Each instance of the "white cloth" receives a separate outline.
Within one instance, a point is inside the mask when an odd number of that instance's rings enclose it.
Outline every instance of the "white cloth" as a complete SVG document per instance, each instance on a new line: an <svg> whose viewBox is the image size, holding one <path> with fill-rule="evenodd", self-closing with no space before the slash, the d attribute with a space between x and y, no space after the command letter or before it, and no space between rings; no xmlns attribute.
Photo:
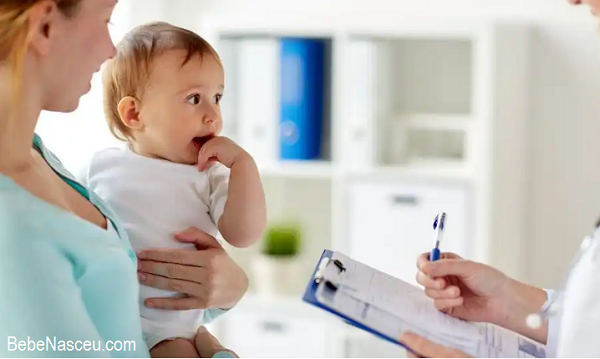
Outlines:
<svg viewBox="0 0 600 359"><path fill-rule="evenodd" d="M218 239L219 234L217 224L222 215L227 197L229 177L229 169L218 163L203 172L199 172L195 166L186 165L140 156L125 146L121 148L109 148L96 153L88 164L82 171L79 180L94 191L113 208L126 230L135 251L151 248L193 248L193 245L178 242L173 235L190 227L196 227ZM144 299L154 297L169 297L180 296L176 293L142 285L140 289L140 308L144 333L150 348L163 340L179 337L193 338L200 326L204 324L204 310L171 311L149 308L144 305Z"/></svg>
<svg viewBox="0 0 600 359"><path fill-rule="evenodd" d="M559 334L560 320L560 316L556 315L553 315L548 318L548 328L546 346L546 353L548 358L556 357L557 349L557 345ZM553 290L548 290L547 288L546 292L547 296L547 300L550 301L554 299L554 296L558 296L558 293Z"/></svg>
<svg viewBox="0 0 600 359"><path fill-rule="evenodd" d="M596 358L600 357L600 343L598 342L600 330L600 287L598 277L600 270L600 234L597 230L593 241L574 268L570 272L561 308L560 319L560 331L557 343L557 357L579 357Z"/></svg>

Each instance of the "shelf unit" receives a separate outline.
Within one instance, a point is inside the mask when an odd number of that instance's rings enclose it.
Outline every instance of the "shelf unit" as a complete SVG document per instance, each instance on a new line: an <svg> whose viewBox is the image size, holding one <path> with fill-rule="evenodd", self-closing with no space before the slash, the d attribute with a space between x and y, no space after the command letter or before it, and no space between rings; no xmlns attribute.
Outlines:
<svg viewBox="0 0 600 359"><path fill-rule="evenodd" d="M272 340L300 344L284 335L286 326L305 343L317 340L302 320L304 315L314 315L317 310L301 303L300 296L323 248L338 250L414 284L416 256L431 249L433 216L440 211L448 212L448 228L443 249L496 266L511 275L518 275L522 264L518 249L524 243L521 202L526 162L525 153L528 113L528 54L529 28L524 24L506 24L490 20L473 22L433 19L399 23L394 28L371 25L368 31L298 20L289 25L276 20L272 25L250 20L241 23L224 16L197 29L221 54L226 73L226 88L222 106L225 125L224 132L245 147L257 160L264 181L270 220L292 217L302 223L306 231L301 261L303 272L293 279L297 284L297 293L278 301L302 311L278 317L278 326L270 322L271 308L253 293L236 311L252 317L260 328L256 330ZM324 126L324 154L320 161L282 161L278 159L277 145L279 129L277 39L284 36L327 38L331 50L328 113ZM327 345L315 344L305 356L399 356L400 352L327 316L319 316L319 324L335 335ZM243 340L229 332L239 323L234 314L219 321L217 331L224 341L240 346L240 355L255 354L257 336ZM242 250L228 248L236 260L251 274L258 248ZM286 350L282 350L259 355L286 357ZM276 336L268 336L264 330L279 328ZM295 326L307 329L307 333L300 334Z"/></svg>

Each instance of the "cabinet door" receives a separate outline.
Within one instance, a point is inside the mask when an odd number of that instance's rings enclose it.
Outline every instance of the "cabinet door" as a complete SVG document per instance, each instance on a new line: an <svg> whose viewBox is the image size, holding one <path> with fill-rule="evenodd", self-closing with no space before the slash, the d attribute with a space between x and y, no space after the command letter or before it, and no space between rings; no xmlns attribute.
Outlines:
<svg viewBox="0 0 600 359"><path fill-rule="evenodd" d="M250 312L237 312L231 316L224 322L221 330L223 343L242 357L282 358L293 357L315 358L328 356L328 335L326 323L314 319L274 313Z"/></svg>
<svg viewBox="0 0 600 359"><path fill-rule="evenodd" d="M468 214L468 191L464 188L445 187L405 184L356 183L349 186L349 229L351 256L375 268L414 284L416 284L416 261L419 254L430 251L434 243L433 221L438 212L447 212L446 229L441 247L441 251L451 251L467 257L470 242L467 226L470 221Z"/></svg>

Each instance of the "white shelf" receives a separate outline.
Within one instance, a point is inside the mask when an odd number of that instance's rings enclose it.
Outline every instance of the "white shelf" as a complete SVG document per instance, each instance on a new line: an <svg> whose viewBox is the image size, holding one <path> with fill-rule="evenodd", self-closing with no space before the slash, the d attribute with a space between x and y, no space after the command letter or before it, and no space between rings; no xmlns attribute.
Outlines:
<svg viewBox="0 0 600 359"><path fill-rule="evenodd" d="M348 170L348 176L354 178L370 178L374 180L384 179L401 181L404 180L421 180L441 183L441 184L457 182L462 183L475 183L474 171L468 167L462 166L458 163L447 161L423 161L409 164L405 166L379 166L374 168L358 169Z"/></svg>
<svg viewBox="0 0 600 359"><path fill-rule="evenodd" d="M259 166L261 176L266 179L278 178L283 179L311 179L334 180L346 177L378 178L409 179L415 178L441 182L441 183L458 181L467 183L474 181L475 173L473 169L459 161L440 161L424 159L420 160L416 159L403 165L383 165L359 168L346 168L326 162L315 161L315 163L292 162L288 163L282 162L275 165L269 165Z"/></svg>
<svg viewBox="0 0 600 359"><path fill-rule="evenodd" d="M269 177L310 178L331 178L337 171L336 167L327 161L280 161L272 165L267 164L259 165L259 168L261 175Z"/></svg>
<svg viewBox="0 0 600 359"><path fill-rule="evenodd" d="M413 129L431 130L450 131L462 131L467 132L473 129L476 120L468 116L436 114L409 114L402 114L396 117L395 121L401 122Z"/></svg>
<svg viewBox="0 0 600 359"><path fill-rule="evenodd" d="M383 26L373 23L350 26L337 26L327 23L314 24L304 19L275 17L260 22L252 20L242 21L225 16L200 31L219 49L225 49L227 86L234 89L226 113L241 120L229 127L232 132L242 133L246 143L253 148L265 187L270 218L297 218L307 229L306 245L301 259L303 272L298 279L298 297L264 297L250 294L239 307L265 318L274 310L293 313L290 323L315 311L301 301L301 292L324 248L340 250L349 255L369 259L377 258L378 253L368 253L374 242L378 252L382 247L405 253L405 257L388 255L385 267L408 278L414 270L414 256L421 248L421 236L429 244L430 221L437 212L448 209L454 231L452 244L466 256L498 267L511 275L520 271L521 259L518 255L506 255L524 241L521 207L524 160L521 152L528 115L523 104L529 90L524 74L528 61L528 27L498 24L492 21L464 22L422 19ZM325 126L325 147L331 151L322 161L280 161L277 153L278 125L276 72L279 68L275 59L277 38L283 36L321 37L331 40L331 87L328 91L330 119ZM370 336L350 329L334 320L324 320L322 325L341 336L334 351L336 357L346 357L354 353L378 355L375 342L369 342ZM261 39L266 60L255 58L248 62L237 57L237 44L249 39ZM236 78L250 66L260 68L262 76L243 75L249 96L236 83ZM237 251L239 261L249 273L255 252ZM243 47L245 54L260 53L248 47ZM252 137L255 132L267 135L257 139ZM282 350L280 357L290 354ZM257 82L257 88L247 85Z"/></svg>

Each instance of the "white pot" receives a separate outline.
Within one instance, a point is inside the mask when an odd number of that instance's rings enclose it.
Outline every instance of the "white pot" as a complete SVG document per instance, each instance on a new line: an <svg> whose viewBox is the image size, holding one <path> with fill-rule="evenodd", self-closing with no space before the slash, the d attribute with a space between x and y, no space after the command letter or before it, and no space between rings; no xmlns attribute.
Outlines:
<svg viewBox="0 0 600 359"><path fill-rule="evenodd" d="M261 255L252 261L252 271L251 284L258 294L263 295L290 295L297 294L298 288L296 281L299 276L300 265L296 257L289 258L281 257L274 257Z"/></svg>

